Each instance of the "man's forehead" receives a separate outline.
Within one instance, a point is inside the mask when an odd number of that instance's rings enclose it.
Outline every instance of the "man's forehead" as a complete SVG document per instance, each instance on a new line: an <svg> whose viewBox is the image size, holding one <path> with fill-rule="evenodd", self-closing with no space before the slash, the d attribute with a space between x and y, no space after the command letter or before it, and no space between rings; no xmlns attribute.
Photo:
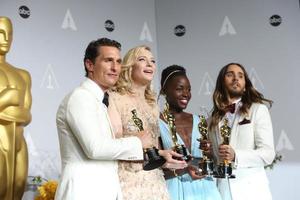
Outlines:
<svg viewBox="0 0 300 200"><path fill-rule="evenodd" d="M226 71L226 73L231 73L235 72L244 74L243 70L239 67L233 67L229 66Z"/></svg>
<svg viewBox="0 0 300 200"><path fill-rule="evenodd" d="M120 58L120 51L117 47L111 46L100 46L98 49L100 55L102 55L106 57L109 56L119 56Z"/></svg>

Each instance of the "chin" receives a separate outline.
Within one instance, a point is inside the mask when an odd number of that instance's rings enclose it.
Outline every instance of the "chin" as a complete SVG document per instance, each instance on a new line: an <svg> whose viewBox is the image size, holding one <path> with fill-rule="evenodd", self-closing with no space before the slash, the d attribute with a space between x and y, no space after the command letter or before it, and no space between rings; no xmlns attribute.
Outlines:
<svg viewBox="0 0 300 200"><path fill-rule="evenodd" d="M187 108L187 105L179 104L178 107L179 109L183 110Z"/></svg>
<svg viewBox="0 0 300 200"><path fill-rule="evenodd" d="M244 92L239 91L241 92L233 91L235 92L231 92L230 95L232 97L242 97L243 93Z"/></svg>

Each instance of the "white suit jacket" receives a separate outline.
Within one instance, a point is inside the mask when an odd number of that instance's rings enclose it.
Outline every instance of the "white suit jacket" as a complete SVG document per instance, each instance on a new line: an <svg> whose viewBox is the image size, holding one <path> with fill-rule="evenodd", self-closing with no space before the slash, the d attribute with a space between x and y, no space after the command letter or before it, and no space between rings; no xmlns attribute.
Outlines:
<svg viewBox="0 0 300 200"><path fill-rule="evenodd" d="M267 200L272 199L267 178L264 167L272 162L275 156L275 151L274 149L272 123L268 109L264 104L255 103L251 106L249 116L237 115L233 123L231 132L230 143L235 152L235 158L233 174L237 175L235 179L229 179L229 185L226 179L218 179L217 181L219 189L223 199L230 199L230 195L229 190L231 190L232 199L235 200ZM218 147L222 140L217 130L209 134L209 135L212 142L216 163L220 162L218 156Z"/></svg>
<svg viewBox="0 0 300 200"><path fill-rule="evenodd" d="M117 168L117 160L142 160L143 156L142 145L139 139L135 137L115 139L112 131L107 113L107 108L102 102L104 94L100 87L94 81L87 79L81 85L68 95L63 100L57 112L57 127L59 138L62 163L62 170L61 179L56 194L55 200L112 200L121 199L120 189Z"/></svg>

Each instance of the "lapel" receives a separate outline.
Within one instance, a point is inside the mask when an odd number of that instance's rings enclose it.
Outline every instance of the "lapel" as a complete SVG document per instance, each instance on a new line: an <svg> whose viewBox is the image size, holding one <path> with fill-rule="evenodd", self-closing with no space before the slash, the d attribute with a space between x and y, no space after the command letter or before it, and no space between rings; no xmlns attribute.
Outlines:
<svg viewBox="0 0 300 200"><path fill-rule="evenodd" d="M236 147L238 135L239 133L238 129L239 131L239 122L243 120L244 118L244 116L242 115L237 114L234 120L231 131L230 142L230 147L231 145L234 149Z"/></svg>
<svg viewBox="0 0 300 200"><path fill-rule="evenodd" d="M104 96L104 92L102 90L95 82L88 78L86 80L82 82L81 86L90 92L95 97L100 111L104 113L99 115L105 115L105 119L107 119L107 128L109 129L108 131L110 132L113 139L115 138L115 135L113 131L109 116L107 110L107 108L102 102ZM101 123L100 121L99 123Z"/></svg>
<svg viewBox="0 0 300 200"><path fill-rule="evenodd" d="M106 110L104 110L105 114L106 117L109 125L109 130L113 139L115 139L115 135L113 130L111 122L107 111L107 108L103 108Z"/></svg>
<svg viewBox="0 0 300 200"><path fill-rule="evenodd" d="M249 120L252 112L252 106L249 110L249 113L246 115L241 115L239 114L237 115L235 120L234 120L231 132L230 143L230 144L234 149L237 145L237 140L238 136L240 133L239 129L241 125L239 124L245 120Z"/></svg>

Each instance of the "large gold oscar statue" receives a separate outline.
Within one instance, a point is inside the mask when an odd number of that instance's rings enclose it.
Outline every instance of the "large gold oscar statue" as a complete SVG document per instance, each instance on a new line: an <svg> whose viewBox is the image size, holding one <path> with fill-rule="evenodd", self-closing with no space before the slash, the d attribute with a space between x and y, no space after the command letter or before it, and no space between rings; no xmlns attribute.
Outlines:
<svg viewBox="0 0 300 200"><path fill-rule="evenodd" d="M23 127L27 125L31 120L31 115L30 110L32 101L30 89L31 89L31 80L30 75L27 71L13 67L13 66L6 62L5 55L9 51L12 40L12 24L9 18L0 16L0 200L21 200L24 192L28 170L28 157L27 146L23 134Z"/></svg>

